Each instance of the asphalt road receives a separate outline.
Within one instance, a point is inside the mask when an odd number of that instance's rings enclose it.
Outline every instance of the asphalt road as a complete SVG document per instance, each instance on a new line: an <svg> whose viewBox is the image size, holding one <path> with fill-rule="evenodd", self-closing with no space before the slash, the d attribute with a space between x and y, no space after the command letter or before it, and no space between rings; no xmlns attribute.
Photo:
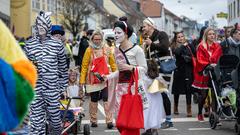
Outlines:
<svg viewBox="0 0 240 135"><path fill-rule="evenodd" d="M163 129L159 129L158 131L159 135L236 135L234 128L235 121L222 121L222 126L217 127L215 130L210 129L208 119L206 117L204 122L201 122L197 121L197 113L198 109L196 104L193 104L192 107L193 113L193 117L191 118L186 118L186 113L185 104L186 104L185 100L185 96L180 96L180 101L179 110L180 114L178 115L173 115L174 127L175 128ZM100 104L98 108L98 127L96 128L91 128L91 135L119 135L119 134L116 128L109 130L106 127L103 110L101 103L102 102L99 102ZM84 123L82 124L90 124L89 120L88 107L89 99L87 98L84 103L84 111L86 115L86 116L82 122ZM140 131L143 132L143 131L144 130Z"/></svg>

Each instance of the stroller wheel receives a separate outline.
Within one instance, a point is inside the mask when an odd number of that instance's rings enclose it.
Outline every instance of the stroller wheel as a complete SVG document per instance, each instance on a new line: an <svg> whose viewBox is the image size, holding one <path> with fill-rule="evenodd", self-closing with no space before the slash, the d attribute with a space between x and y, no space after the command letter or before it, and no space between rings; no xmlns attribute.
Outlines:
<svg viewBox="0 0 240 135"><path fill-rule="evenodd" d="M83 128L83 134L86 135L90 135L90 126L87 124L85 124Z"/></svg>
<svg viewBox="0 0 240 135"><path fill-rule="evenodd" d="M235 127L234 125L235 131L238 135L240 135L240 126L236 121Z"/></svg>
<svg viewBox="0 0 240 135"><path fill-rule="evenodd" d="M209 121L211 129L215 129L219 120L218 116L215 112L211 112L209 117Z"/></svg>
<svg viewBox="0 0 240 135"><path fill-rule="evenodd" d="M238 133L239 129L237 122L234 127L236 133Z"/></svg>
<svg viewBox="0 0 240 135"><path fill-rule="evenodd" d="M193 102L196 104L198 104L198 100L199 94L196 92L194 92L193 95Z"/></svg>

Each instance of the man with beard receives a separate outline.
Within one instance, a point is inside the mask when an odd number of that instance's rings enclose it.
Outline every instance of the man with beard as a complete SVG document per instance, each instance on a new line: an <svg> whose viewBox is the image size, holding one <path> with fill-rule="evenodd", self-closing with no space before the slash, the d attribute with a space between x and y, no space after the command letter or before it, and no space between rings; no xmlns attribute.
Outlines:
<svg viewBox="0 0 240 135"><path fill-rule="evenodd" d="M36 84L35 90L36 96L30 107L31 134L36 135L45 135L46 127L46 121L48 120L51 131L49 131L51 135L57 135L61 134L61 130L62 130L61 126L62 122L60 116L59 103L58 101L62 92L64 91L68 81L67 65L66 61L66 57L63 44L59 41L54 39L51 35L51 21L49 16L50 15L41 10L36 19L36 36L28 40L24 49L27 56L35 65L37 69L38 75L37 86Z"/></svg>

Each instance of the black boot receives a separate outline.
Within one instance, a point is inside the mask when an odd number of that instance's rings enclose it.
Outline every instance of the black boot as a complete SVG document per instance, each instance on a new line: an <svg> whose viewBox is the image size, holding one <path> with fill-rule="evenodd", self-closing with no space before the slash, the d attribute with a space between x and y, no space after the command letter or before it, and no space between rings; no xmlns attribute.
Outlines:
<svg viewBox="0 0 240 135"><path fill-rule="evenodd" d="M107 123L107 127L108 129L112 129L114 126L112 122L108 122L110 123Z"/></svg>
<svg viewBox="0 0 240 135"><path fill-rule="evenodd" d="M140 134L142 135L152 135L152 133L151 129L146 130L144 133Z"/></svg>
<svg viewBox="0 0 240 135"><path fill-rule="evenodd" d="M152 135L158 135L158 130L156 129L152 129Z"/></svg>
<svg viewBox="0 0 240 135"><path fill-rule="evenodd" d="M143 133L140 135L152 135L152 131L153 130L149 129L147 130Z"/></svg>

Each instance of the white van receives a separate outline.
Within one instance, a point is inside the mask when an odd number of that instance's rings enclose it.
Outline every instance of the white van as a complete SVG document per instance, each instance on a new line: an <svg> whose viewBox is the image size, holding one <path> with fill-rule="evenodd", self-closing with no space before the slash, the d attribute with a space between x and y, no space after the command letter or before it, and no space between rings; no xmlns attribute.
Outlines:
<svg viewBox="0 0 240 135"><path fill-rule="evenodd" d="M113 37L114 38L115 37L115 33L114 33L113 29L103 29L102 31L104 36L103 37L105 41L107 38L108 37Z"/></svg>

